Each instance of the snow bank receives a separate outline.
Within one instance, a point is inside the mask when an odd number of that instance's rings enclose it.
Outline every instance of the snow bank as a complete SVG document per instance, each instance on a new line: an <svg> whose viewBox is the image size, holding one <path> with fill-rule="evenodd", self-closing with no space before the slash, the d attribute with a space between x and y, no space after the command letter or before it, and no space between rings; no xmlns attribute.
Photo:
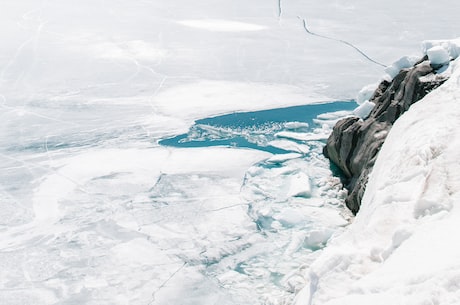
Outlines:
<svg viewBox="0 0 460 305"><path fill-rule="evenodd" d="M374 83L376 84L371 84L364 87L360 90L357 97L356 98L356 102L360 105L367 101L369 101L373 95L379 84L380 83Z"/></svg>
<svg viewBox="0 0 460 305"><path fill-rule="evenodd" d="M296 305L317 304L337 305L398 304L457 304L460 297L459 281L460 275L460 238L457 233L460 220L460 165L458 161L460 146L460 105L460 73L459 60L455 60L452 77L442 86L411 107L393 126L381 150L368 184L360 212L344 234L331 239L325 250L306 272L306 286L297 296ZM449 46L453 51L456 41L438 44Z"/></svg>
<svg viewBox="0 0 460 305"><path fill-rule="evenodd" d="M390 66L385 69L385 73L386 73L383 78L389 82L403 69L409 68L414 66L414 65L420 58L416 56L405 56L396 61Z"/></svg>
<svg viewBox="0 0 460 305"><path fill-rule="evenodd" d="M432 64L437 65L444 65L448 64L450 60L454 60L460 56L460 38L455 39L447 41L439 40L427 40L422 43L422 50L425 55L427 55Z"/></svg>
<svg viewBox="0 0 460 305"><path fill-rule="evenodd" d="M427 50L427 54L431 64L436 65L442 65L446 64L450 61L450 57L448 51L444 48L440 46L436 46Z"/></svg>
<svg viewBox="0 0 460 305"><path fill-rule="evenodd" d="M447 40L429 40L423 41L422 46L422 51L424 54L428 54L430 49L436 48L440 47L447 51L447 52L452 59L457 59L460 55L460 38L456 38L458 39L451 40L445 41Z"/></svg>

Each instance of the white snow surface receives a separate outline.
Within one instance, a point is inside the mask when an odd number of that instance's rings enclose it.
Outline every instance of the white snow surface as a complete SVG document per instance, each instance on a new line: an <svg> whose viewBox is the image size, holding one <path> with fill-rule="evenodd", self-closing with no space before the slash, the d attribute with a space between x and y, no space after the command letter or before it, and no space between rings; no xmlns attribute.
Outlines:
<svg viewBox="0 0 460 305"><path fill-rule="evenodd" d="M363 87L358 93L357 97L356 98L356 102L360 105L371 99L375 91L378 87L379 83L374 83L376 84L371 84Z"/></svg>
<svg viewBox="0 0 460 305"><path fill-rule="evenodd" d="M375 103L369 101L365 101L354 110L353 111L353 115L357 116L362 119L363 119L367 118L375 106Z"/></svg>
<svg viewBox="0 0 460 305"><path fill-rule="evenodd" d="M460 64L457 58L452 76L447 82L414 105L394 124L381 150L367 186L360 211L352 223L343 234L331 240L325 250L307 270L305 274L308 280L304 289L298 294L296 304L346 305L389 304L458 304L460 297L459 281L460 275L460 240L457 233L460 220L460 164L459 160L460 140Z"/></svg>
<svg viewBox="0 0 460 305"><path fill-rule="evenodd" d="M210 31L223 32L260 31L261 30L267 29L267 27L255 24L246 23L235 21L222 20L204 19L199 19L197 20L187 20L179 21L180 24L191 27L208 30Z"/></svg>
<svg viewBox="0 0 460 305"><path fill-rule="evenodd" d="M429 40L423 41L422 46L422 51L424 54L428 54L428 51L431 49L440 47L444 49L452 59L455 59L460 56L460 38L455 38L457 39L447 40Z"/></svg>
<svg viewBox="0 0 460 305"><path fill-rule="evenodd" d="M436 65L444 65L448 63L451 59L449 54L447 50L441 46L435 46L427 50L428 59L429 59L431 64Z"/></svg>
<svg viewBox="0 0 460 305"><path fill-rule="evenodd" d="M388 81L390 81L403 69L409 68L413 66L419 59L420 61L420 57L416 56L403 56L388 67L385 70L386 73L383 78Z"/></svg>

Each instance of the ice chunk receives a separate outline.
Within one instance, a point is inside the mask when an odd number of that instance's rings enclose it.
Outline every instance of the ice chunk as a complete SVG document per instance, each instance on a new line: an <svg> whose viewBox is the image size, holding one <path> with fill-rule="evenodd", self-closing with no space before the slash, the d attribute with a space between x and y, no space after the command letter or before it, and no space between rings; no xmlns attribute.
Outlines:
<svg viewBox="0 0 460 305"><path fill-rule="evenodd" d="M302 289L305 285L305 279L301 276L297 274L296 274L287 279L287 283L286 281L288 291L291 292L297 292Z"/></svg>
<svg viewBox="0 0 460 305"><path fill-rule="evenodd" d="M289 226L295 225L305 221L305 218L298 210L294 209L285 209L285 210L278 214L274 216L274 220L275 219L281 223L281 224Z"/></svg>
<svg viewBox="0 0 460 305"><path fill-rule="evenodd" d="M275 141L270 141L268 144L271 146L298 153L303 154L307 154L310 150L309 146L308 145L300 144L296 142L288 140L273 140Z"/></svg>
<svg viewBox="0 0 460 305"><path fill-rule="evenodd" d="M311 133L302 133L286 131L282 131L275 134L276 137L280 138L284 138L302 141L311 141L320 140L324 139L328 137L328 135Z"/></svg>
<svg viewBox="0 0 460 305"><path fill-rule="evenodd" d="M306 236L305 240L305 244L310 247L315 248L324 246L331 237L333 232L331 229L325 228L323 229L318 229L310 231L308 235Z"/></svg>
<svg viewBox="0 0 460 305"><path fill-rule="evenodd" d="M284 253L285 256L290 256L300 248L304 242L306 237L306 233L303 231L294 231L291 236L291 240ZM293 211L297 213L298 215L298 211Z"/></svg>
<svg viewBox="0 0 460 305"><path fill-rule="evenodd" d="M324 113L317 116L317 119L322 120L332 120L334 121L342 118L348 115L350 115L350 112L345 110L343 111L339 111Z"/></svg>
<svg viewBox="0 0 460 305"><path fill-rule="evenodd" d="M378 83L374 83L376 84L370 84L362 88L359 92L356 99L356 102L360 105L364 103L369 100L370 100L378 86Z"/></svg>
<svg viewBox="0 0 460 305"><path fill-rule="evenodd" d="M430 50L434 47L440 47L444 48L452 59L457 59L460 55L460 38L456 38L458 39L448 40L431 40L423 41L422 46L422 50L424 54L427 54L429 49Z"/></svg>
<svg viewBox="0 0 460 305"><path fill-rule="evenodd" d="M450 61L450 57L448 51L444 48L440 46L435 46L427 50L427 54L431 64L436 65L443 65L449 62Z"/></svg>
<svg viewBox="0 0 460 305"><path fill-rule="evenodd" d="M302 172L292 176L290 183L290 187L288 192L288 196L291 197L310 197L311 195L311 189L310 180L309 176Z"/></svg>
<svg viewBox="0 0 460 305"><path fill-rule="evenodd" d="M288 122L284 124L284 127L287 129L304 129L309 127L309 124L304 122Z"/></svg>
<svg viewBox="0 0 460 305"><path fill-rule="evenodd" d="M267 160L267 162L274 163L280 163L284 162L288 160L295 159L301 157L301 155L297 153L290 153L286 154L283 154L275 155L271 157Z"/></svg>
<svg viewBox="0 0 460 305"><path fill-rule="evenodd" d="M418 57L414 56L404 56L385 69L386 74L384 77L385 80L390 81L403 69L412 67L419 59Z"/></svg>
<svg viewBox="0 0 460 305"><path fill-rule="evenodd" d="M364 119L368 117L372 110L375 106L375 103L368 101L366 101L359 106L353 111L353 114L361 118L362 119Z"/></svg>

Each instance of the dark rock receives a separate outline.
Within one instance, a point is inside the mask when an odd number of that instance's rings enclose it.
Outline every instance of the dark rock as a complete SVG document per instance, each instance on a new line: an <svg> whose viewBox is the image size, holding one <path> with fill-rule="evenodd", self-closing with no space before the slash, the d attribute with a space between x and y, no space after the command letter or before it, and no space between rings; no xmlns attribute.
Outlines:
<svg viewBox="0 0 460 305"><path fill-rule="evenodd" d="M370 101L374 102L375 106L366 120L355 117L348 117L341 120L336 124L324 150L324 154L342 170L344 186L350 191L345 204L354 214L358 212L368 179L379 151L389 131L396 120L413 104L421 99L428 93L441 85L447 78L437 75L433 66L424 58L411 68L401 70L397 76L390 82L384 81L379 85Z"/></svg>

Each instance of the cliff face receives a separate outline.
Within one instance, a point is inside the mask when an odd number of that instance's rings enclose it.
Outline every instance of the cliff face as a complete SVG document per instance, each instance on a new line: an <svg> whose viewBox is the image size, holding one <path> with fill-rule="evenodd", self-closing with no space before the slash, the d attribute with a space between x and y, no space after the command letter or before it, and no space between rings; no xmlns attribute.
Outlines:
<svg viewBox="0 0 460 305"><path fill-rule="evenodd" d="M411 68L402 70L391 82L383 81L379 86L370 100L375 106L368 117L364 120L357 117L347 117L336 124L324 150L325 155L342 170L344 177L344 183L349 192L346 202L348 208L355 214L359 211L367 182L379 151L386 137L394 122L413 104L423 98L426 94L440 86L447 78L436 73L437 67L432 65L426 56Z"/></svg>

